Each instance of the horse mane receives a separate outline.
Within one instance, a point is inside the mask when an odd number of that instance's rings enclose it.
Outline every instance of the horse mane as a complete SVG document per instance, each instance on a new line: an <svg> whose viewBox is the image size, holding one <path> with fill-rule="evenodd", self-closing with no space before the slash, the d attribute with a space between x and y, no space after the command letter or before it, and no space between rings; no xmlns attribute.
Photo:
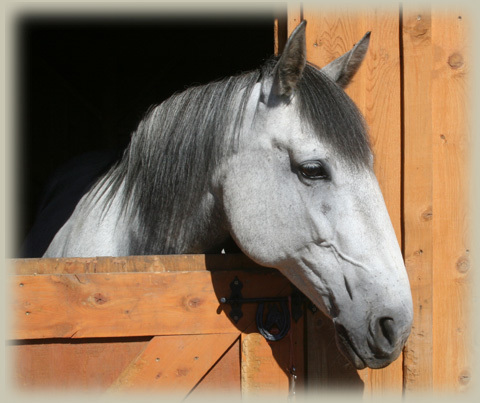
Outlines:
<svg viewBox="0 0 480 403"><path fill-rule="evenodd" d="M208 188L209 181L219 161L229 153L235 152L238 136L244 120L246 104L256 83L272 77L277 58L271 58L259 69L199 86L191 87L180 93L175 94L160 104L149 109L133 134L121 160L93 187L98 191L106 192L107 201L111 202L121 187L123 192L123 214L130 208L138 215L129 218L138 220L138 230L130 247L129 254L163 254L186 253L179 240L192 233L191 226L207 227L209 218L196 214L199 209L202 196ZM299 112L303 121L311 126L319 137L330 144L352 163L365 164L370 154L367 135L361 115L348 96L313 65L307 64L296 95L299 99ZM184 239L184 244L192 243Z"/></svg>

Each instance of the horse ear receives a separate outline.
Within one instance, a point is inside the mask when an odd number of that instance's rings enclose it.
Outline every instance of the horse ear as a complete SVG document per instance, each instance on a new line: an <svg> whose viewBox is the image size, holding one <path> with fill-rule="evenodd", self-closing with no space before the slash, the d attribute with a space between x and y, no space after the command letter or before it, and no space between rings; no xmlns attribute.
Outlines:
<svg viewBox="0 0 480 403"><path fill-rule="evenodd" d="M333 61L321 69L321 71L343 88L347 87L353 77L359 68L364 58L368 48L370 37L370 32L367 32L361 40L348 52Z"/></svg>
<svg viewBox="0 0 480 403"><path fill-rule="evenodd" d="M286 43L285 48L274 70L273 77L273 81L270 93L270 101L273 97L277 99L288 98L292 95L300 80L306 64L306 41L305 37L306 21L302 21L295 29Z"/></svg>

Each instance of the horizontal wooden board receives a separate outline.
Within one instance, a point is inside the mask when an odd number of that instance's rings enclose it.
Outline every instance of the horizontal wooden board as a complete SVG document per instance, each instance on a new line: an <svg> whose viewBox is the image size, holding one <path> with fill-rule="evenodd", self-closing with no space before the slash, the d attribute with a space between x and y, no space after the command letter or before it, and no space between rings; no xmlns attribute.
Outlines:
<svg viewBox="0 0 480 403"><path fill-rule="evenodd" d="M12 359L9 375L13 385L21 390L79 390L104 391L115 381L124 369L146 346L151 338L122 338L118 339L95 339L69 340L63 339L32 341L6 345L7 352Z"/></svg>
<svg viewBox="0 0 480 403"><path fill-rule="evenodd" d="M162 255L140 256L112 257L70 258L13 259L8 261L7 267L10 274L67 274L90 273L129 272L159 272L217 270L241 270L258 269L263 267L255 263L243 254L216 254L210 255L196 254L194 255Z"/></svg>
<svg viewBox="0 0 480 403"><path fill-rule="evenodd" d="M243 297L266 297L289 294L290 282L278 272L260 272L247 274L239 271L219 272L198 271L198 272L71 274L57 275L10 275L13 322L8 335L10 339L68 338L93 337L124 337L154 335L216 333L229 333L246 329L254 319L256 306L250 303L243 306L244 315L236 325L229 319L230 306L219 304L220 297L229 297L231 293L230 284L236 275L244 282Z"/></svg>

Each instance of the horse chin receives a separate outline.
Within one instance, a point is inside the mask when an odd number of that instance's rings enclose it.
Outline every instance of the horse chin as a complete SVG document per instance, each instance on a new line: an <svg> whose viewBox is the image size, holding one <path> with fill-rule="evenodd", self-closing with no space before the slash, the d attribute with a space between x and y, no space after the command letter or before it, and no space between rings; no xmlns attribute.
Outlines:
<svg viewBox="0 0 480 403"><path fill-rule="evenodd" d="M349 345L341 344L340 344L337 339L337 344L339 347L341 352L354 367L359 370L366 368L367 366L365 363L355 352Z"/></svg>
<svg viewBox="0 0 480 403"><path fill-rule="evenodd" d="M351 364L357 369L363 369L367 366L365 362L356 351L351 340L348 335L346 329L341 325L335 322L335 333L337 346L339 347L340 351Z"/></svg>

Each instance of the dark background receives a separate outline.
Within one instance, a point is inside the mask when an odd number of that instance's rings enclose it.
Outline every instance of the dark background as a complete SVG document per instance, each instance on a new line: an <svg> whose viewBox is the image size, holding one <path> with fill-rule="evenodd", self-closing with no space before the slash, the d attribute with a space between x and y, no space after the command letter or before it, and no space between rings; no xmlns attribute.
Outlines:
<svg viewBox="0 0 480 403"><path fill-rule="evenodd" d="M256 68L274 52L274 14L263 11L261 15L209 17L203 14L198 17L187 16L125 17L24 17L18 21L17 43L19 104L17 120L20 141L16 177L19 182L17 198L18 218L18 246L22 242L33 222L41 193L49 176L60 166L74 157L89 151L126 147L132 132L150 105L159 103L173 94L195 84L200 84Z"/></svg>

